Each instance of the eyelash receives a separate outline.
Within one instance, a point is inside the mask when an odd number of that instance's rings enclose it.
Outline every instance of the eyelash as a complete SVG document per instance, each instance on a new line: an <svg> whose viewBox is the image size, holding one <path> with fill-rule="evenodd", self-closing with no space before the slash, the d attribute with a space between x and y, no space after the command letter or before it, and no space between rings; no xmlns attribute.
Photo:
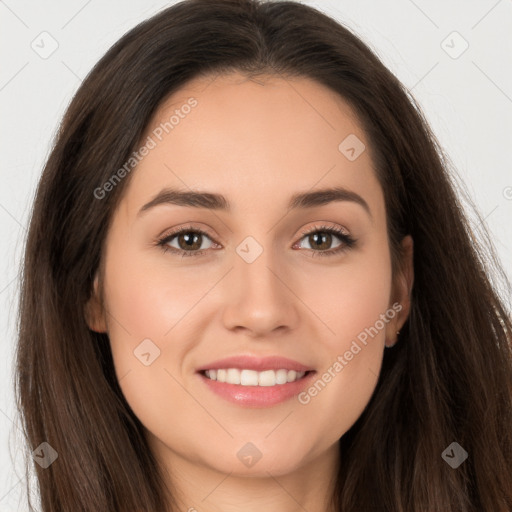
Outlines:
<svg viewBox="0 0 512 512"><path fill-rule="evenodd" d="M321 256L333 256L350 249L356 244L357 240L352 237L339 228L335 227L320 226L301 233L301 239L316 232L327 233L336 235L342 242L337 248L324 251L316 251L312 249L307 249L312 252L312 257ZM198 256L202 255L208 251L208 249L193 251L180 250L166 245L174 238L183 233L191 233L203 235L211 239L211 237L203 230L189 226L186 226L165 236L157 240L157 245L161 247L164 252L171 252L183 257L194 256Z"/></svg>

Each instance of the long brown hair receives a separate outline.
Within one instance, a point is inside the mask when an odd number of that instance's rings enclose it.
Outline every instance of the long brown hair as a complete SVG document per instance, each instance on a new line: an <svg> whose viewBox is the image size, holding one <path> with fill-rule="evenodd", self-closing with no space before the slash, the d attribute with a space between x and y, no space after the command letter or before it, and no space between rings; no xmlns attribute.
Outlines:
<svg viewBox="0 0 512 512"><path fill-rule="evenodd" d="M102 260L102 248L111 219L129 175L100 200L94 194L135 151L150 119L163 100L195 77L239 71L250 77L261 74L311 78L335 91L355 110L370 142L373 161L385 196L389 238L395 270L400 260L399 243L407 233L414 239L414 282L410 315L394 347L386 350L377 388L362 415L340 441L341 463L332 508L344 512L512 511L512 323L493 277L498 276L506 294L511 290L490 243L480 243L463 211L448 162L413 97L362 41L337 22L313 8L294 2L246 0L187 0L167 8L124 35L93 68L69 105L39 184L31 218L22 274L17 355L16 394L29 452L47 441L60 457L46 469L34 463L43 512L134 512L160 512L172 506L171 493L145 440L142 426L127 404L116 380L108 336L88 330L83 309L92 291L93 277ZM446 463L441 454L454 441L469 455L456 470Z"/></svg>

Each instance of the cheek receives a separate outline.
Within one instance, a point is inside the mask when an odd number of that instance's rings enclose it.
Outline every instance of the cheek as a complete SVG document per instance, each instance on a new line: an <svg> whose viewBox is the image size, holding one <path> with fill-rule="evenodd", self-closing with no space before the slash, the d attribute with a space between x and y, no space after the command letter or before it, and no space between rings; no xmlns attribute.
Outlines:
<svg viewBox="0 0 512 512"><path fill-rule="evenodd" d="M382 361L387 321L394 317L395 311L389 305L392 280L390 259L385 238L352 258L351 264L342 265L322 277L318 274L306 282L304 290L309 289L308 304L314 304L323 324L322 329L323 335L319 337L318 350L323 353L323 365L312 385L299 396L298 401L306 410L313 429L328 431L327 435L334 441L351 427L364 410L376 386Z"/></svg>
<svg viewBox="0 0 512 512"><path fill-rule="evenodd" d="M110 316L109 325L112 341L116 344L116 338L125 339L129 337L133 342L148 338L162 342L166 336L191 309L205 291L205 283L196 279L191 273L186 274L187 278L177 269L156 266L151 258L145 257L143 252L128 251L113 254L109 263L107 259L105 286L105 294Z"/></svg>
<svg viewBox="0 0 512 512"><path fill-rule="evenodd" d="M166 433L173 422L171 412L177 404L186 403L189 398L175 379L181 380L178 363L190 348L191 339L181 338L179 344L168 344L169 338L182 327L183 318L194 303L199 300L204 291L201 286L192 284L186 279L180 279L178 272L173 276L170 271L148 263L149 259L139 252L124 250L119 242L116 251L112 251L106 261L104 286L110 344L117 378L122 391L133 412L146 427L155 432ZM173 439L171 444L180 443L179 439Z"/></svg>
<svg viewBox="0 0 512 512"><path fill-rule="evenodd" d="M327 270L305 273L296 280L300 285L299 295L323 323L323 328L317 332L323 341L327 350L332 353L343 349L362 332L374 325L388 309L392 286L391 263L386 241L384 238L379 244L377 239L370 247L365 247L364 251L352 253L344 262Z"/></svg>
<svg viewBox="0 0 512 512"><path fill-rule="evenodd" d="M168 365L165 360L171 355L168 350L164 350L166 335L178 323L185 313L184 306L190 302L186 296L192 292L179 281L170 281L169 276L150 266L140 254L113 243L117 250L108 254L105 269L104 294L106 303L108 331L116 373L121 386L133 402L143 406L148 402L144 395L151 386L151 393L169 386L169 375L163 371ZM137 386L131 385L139 381Z"/></svg>

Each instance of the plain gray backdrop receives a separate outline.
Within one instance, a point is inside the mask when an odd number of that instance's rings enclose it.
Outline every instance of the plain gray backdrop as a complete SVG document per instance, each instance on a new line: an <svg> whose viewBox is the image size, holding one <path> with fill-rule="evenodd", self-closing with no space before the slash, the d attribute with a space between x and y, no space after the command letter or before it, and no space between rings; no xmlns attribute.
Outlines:
<svg viewBox="0 0 512 512"><path fill-rule="evenodd" d="M491 233L494 243L508 275L512 274L512 0L391 0L318 0L301 2L317 7L347 26L363 39L418 100L437 137L451 159ZM0 508L2 512L25 511L21 451L23 447L13 397L13 365L20 263L34 191L59 122L71 98L88 72L116 40L135 25L174 2L133 0L48 0L44 2L17 0L0 0L0 65L1 151L0 180L0 320L2 355L0 367Z"/></svg>

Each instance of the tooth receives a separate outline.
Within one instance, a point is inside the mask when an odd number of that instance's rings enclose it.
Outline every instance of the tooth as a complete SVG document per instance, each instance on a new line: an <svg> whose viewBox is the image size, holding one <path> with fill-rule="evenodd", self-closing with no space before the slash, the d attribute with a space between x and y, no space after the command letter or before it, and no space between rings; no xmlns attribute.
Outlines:
<svg viewBox="0 0 512 512"><path fill-rule="evenodd" d="M241 385L250 386L257 386L258 384L258 371L248 370L245 369L241 371Z"/></svg>
<svg viewBox="0 0 512 512"><path fill-rule="evenodd" d="M227 369L209 369L204 372L206 377L220 382L238 385L271 387L277 385L282 385L288 382L294 382L304 377L306 372L282 369L276 370L267 370L260 372L252 370L240 370L236 368L231 368Z"/></svg>
<svg viewBox="0 0 512 512"><path fill-rule="evenodd" d="M227 370L226 381L227 383L234 384L240 384L241 381L240 376L240 370L232 368L231 368Z"/></svg>
<svg viewBox="0 0 512 512"><path fill-rule="evenodd" d="M283 384L287 383L287 373L288 373L286 369L278 369L276 373L276 383L279 384Z"/></svg>
<svg viewBox="0 0 512 512"><path fill-rule="evenodd" d="M292 382L296 380L297 372L294 370L289 370L287 374L287 382Z"/></svg>
<svg viewBox="0 0 512 512"><path fill-rule="evenodd" d="M259 373L258 380L259 386L274 386L276 383L276 376L274 370L268 370Z"/></svg>

